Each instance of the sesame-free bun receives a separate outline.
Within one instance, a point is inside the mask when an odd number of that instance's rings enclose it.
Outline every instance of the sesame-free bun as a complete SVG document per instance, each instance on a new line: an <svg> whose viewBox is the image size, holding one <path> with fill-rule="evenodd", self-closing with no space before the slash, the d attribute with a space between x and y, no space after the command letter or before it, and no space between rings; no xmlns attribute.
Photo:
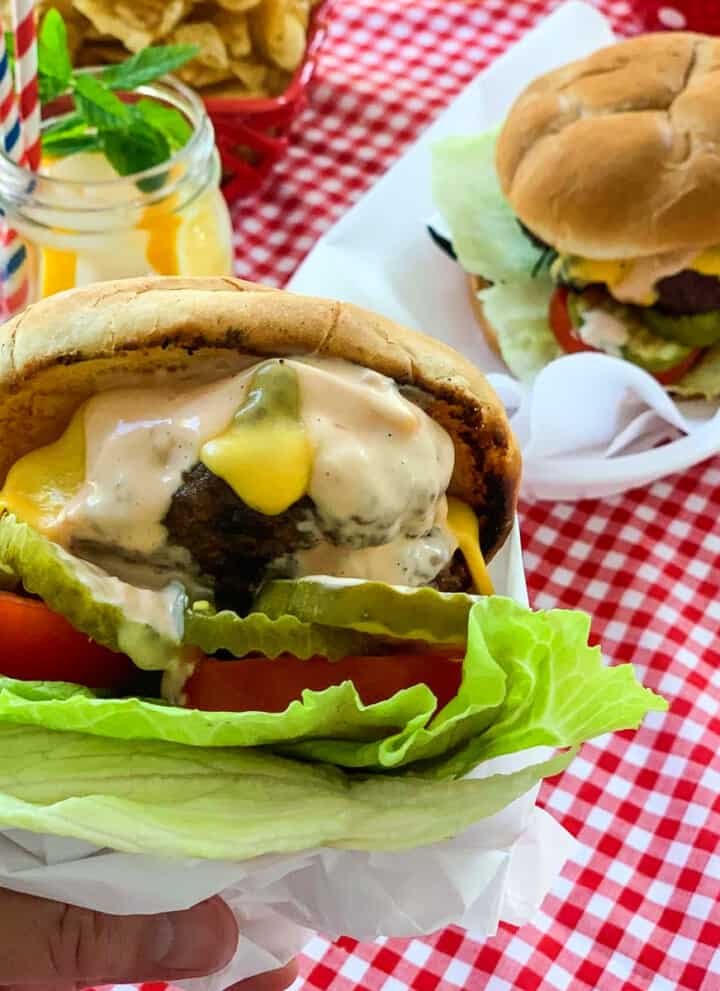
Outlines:
<svg viewBox="0 0 720 991"><path fill-rule="evenodd" d="M641 36L615 44L536 79L518 98L508 114L497 144L496 165L502 188L518 217L535 234L561 252L601 259L633 258L677 249L698 249L720 243L720 38L688 33L667 32Z"/></svg>
<svg viewBox="0 0 720 991"><path fill-rule="evenodd" d="M467 281L471 306L478 325L489 347L498 357L502 358L499 340L495 329L486 316L483 304L478 295L481 290L490 286L490 282L480 276L473 274L467 274Z"/></svg>
<svg viewBox="0 0 720 991"><path fill-rule="evenodd" d="M452 436L457 454L450 492L468 502L478 514L482 548L488 559L500 548L513 523L519 482L520 456L501 403L482 374L450 347L350 304L299 295L229 278L142 278L100 284L55 295L35 304L0 329L0 483L18 457L59 437L80 403L99 391L121 386L216 378L236 372L257 356L314 354L346 359L395 379L401 386L416 387L423 407Z"/></svg>

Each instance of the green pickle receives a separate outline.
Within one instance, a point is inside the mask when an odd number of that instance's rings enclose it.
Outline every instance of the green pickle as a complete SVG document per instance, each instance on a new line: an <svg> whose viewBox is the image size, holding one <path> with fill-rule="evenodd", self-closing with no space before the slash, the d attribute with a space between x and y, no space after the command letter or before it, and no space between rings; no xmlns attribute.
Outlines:
<svg viewBox="0 0 720 991"><path fill-rule="evenodd" d="M640 312L642 320L653 333L666 340L676 342L692 348L703 347L708 347L720 342L720 311L713 311L700 314L675 316L661 312L654 308L648 308Z"/></svg>
<svg viewBox="0 0 720 991"><path fill-rule="evenodd" d="M14 572L26 590L39 596L50 608L66 617L74 627L104 646L128 655L138 667L148 670L164 670L176 660L181 650L182 612L186 597L179 584L174 595L175 603L171 618L178 628L172 636L148 624L129 618L121 598L124 591L132 591L131 587L73 556L9 513L0 518L0 561L5 574ZM115 602L102 596L103 590L117 594L121 601Z"/></svg>
<svg viewBox="0 0 720 991"><path fill-rule="evenodd" d="M307 578L294 581L280 580L268 582L260 591L254 604L254 609L276 619L284 615L292 615L303 621L376 635L451 644L466 644L469 611L479 598L465 593L443 593L429 587L411 588L392 586L377 582L365 581L361 582Z"/></svg>
<svg viewBox="0 0 720 991"><path fill-rule="evenodd" d="M568 292L567 301L568 313L575 328L582 324L586 310L601 308L624 324L628 334L628 341L621 349L623 358L636 364L651 373L661 373L673 368L685 360L692 352L695 346L656 333L645 324L651 308L632 307L607 298L598 301L596 297L588 298L585 294Z"/></svg>
<svg viewBox="0 0 720 991"><path fill-rule="evenodd" d="M334 629L304 622L291 614L273 619L261 612L242 617L231 611L214 612L211 608L200 608L197 603L185 615L185 644L199 647L208 656L224 649L239 658L256 651L271 659L287 652L303 660L318 655L334 660L370 652L369 637L351 630Z"/></svg>

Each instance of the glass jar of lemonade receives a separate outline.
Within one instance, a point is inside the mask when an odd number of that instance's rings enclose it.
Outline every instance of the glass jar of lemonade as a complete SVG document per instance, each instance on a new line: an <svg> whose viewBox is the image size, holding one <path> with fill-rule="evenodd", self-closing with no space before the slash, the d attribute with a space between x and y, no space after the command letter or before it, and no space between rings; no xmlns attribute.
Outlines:
<svg viewBox="0 0 720 991"><path fill-rule="evenodd" d="M150 97L181 112L193 130L188 142L167 161L137 174L120 177L101 152L80 152L57 158L44 157L39 172L35 175L0 153L0 203L7 227L15 230L25 245L27 255L23 270L29 284L24 304L72 287L105 280L144 275L232 275L232 231L228 209L220 189L220 164L211 123L198 96L180 82L168 77L134 91L131 98ZM0 301L7 317L10 281L0 279ZM44 129L72 110L65 101L57 114L45 115ZM17 273L12 284L17 288Z"/></svg>

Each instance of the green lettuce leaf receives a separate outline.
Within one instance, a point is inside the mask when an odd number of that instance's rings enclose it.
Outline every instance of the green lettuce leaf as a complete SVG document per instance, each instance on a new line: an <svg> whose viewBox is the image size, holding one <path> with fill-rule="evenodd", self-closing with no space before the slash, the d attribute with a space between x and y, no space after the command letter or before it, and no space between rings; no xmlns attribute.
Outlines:
<svg viewBox="0 0 720 991"><path fill-rule="evenodd" d="M184 643L195 646L210 655L225 649L238 658L257 651L272 659L287 651L302 660L318 655L332 660L369 652L369 638L351 630L337 629L302 621L295 616L282 614L272 619L261 611L242 617L231 611L214 612L197 603L185 615L185 628Z"/></svg>
<svg viewBox="0 0 720 991"><path fill-rule="evenodd" d="M4 573L14 572L26 590L39 596L50 608L66 617L74 627L104 646L128 655L139 668L162 669L171 665L181 653L182 617L186 597L180 585L158 592L136 588L75 557L9 513L0 517L0 560ZM155 615L159 621L154 624L147 621L147 615Z"/></svg>
<svg viewBox="0 0 720 991"><path fill-rule="evenodd" d="M496 331L502 356L510 371L521 381L530 381L550 362L563 353L548 323L548 308L553 286L549 276L541 274L536 277L517 277L513 282L499 283L479 292L486 316Z"/></svg>
<svg viewBox="0 0 720 991"><path fill-rule="evenodd" d="M469 272L477 274L492 282L502 282L530 276L541 255L540 250L524 235L512 210L502 193L495 169L495 148L498 128L472 137L451 137L438 142L432 147L432 194L436 206L444 217L451 231L453 246L461 265Z"/></svg>
<svg viewBox="0 0 720 991"><path fill-rule="evenodd" d="M310 577L297 580L276 580L264 584L255 601L254 608L275 619L291 614L305 622L355 630L375 635L464 645L467 635L468 615L477 597L461 593L443 593L428 587L404 587L375 582Z"/></svg>
<svg viewBox="0 0 720 991"><path fill-rule="evenodd" d="M469 272L480 275L495 284L479 293L487 318L496 330L503 359L512 373L521 380L529 381L547 364L563 353L548 324L548 307L553 284L545 270L532 275L542 253L523 233L511 208L502 194L495 169L494 159L497 129L476 136L444 139L433 147L432 184L434 201L447 222L459 263Z"/></svg>
<svg viewBox="0 0 720 991"><path fill-rule="evenodd" d="M555 611L534 613L502 596L481 598L471 611L462 683L456 698L435 715L435 699L427 685L414 686L377 705L364 706L350 682L319 692L307 691L283 713L218 713L194 711L135 699L98 699L87 689L0 679L0 720L129 740L164 740L204 747L236 747L265 746L285 755L347 767L374 771L410 768L438 777L461 776L485 760L540 745L567 747L612 730L637 727L648 710L665 710L666 703L636 682L630 665L608 668L602 664L599 648L587 647L589 619L581 613Z"/></svg>
<svg viewBox="0 0 720 991"><path fill-rule="evenodd" d="M151 855L240 860L264 854L285 853L325 846L362 850L407 849L452 837L474 823L503 809L543 778L562 772L574 755L572 751L515 772L476 780L438 782L409 775L350 776L335 768L287 760L260 750L203 750L155 741L130 742L0 724L0 824L5 828L20 828L76 838L119 851Z"/></svg>

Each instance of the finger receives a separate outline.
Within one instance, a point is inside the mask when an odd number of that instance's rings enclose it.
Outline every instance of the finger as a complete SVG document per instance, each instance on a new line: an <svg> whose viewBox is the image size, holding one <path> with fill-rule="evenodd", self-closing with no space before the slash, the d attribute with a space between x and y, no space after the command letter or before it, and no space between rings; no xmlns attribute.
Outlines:
<svg viewBox="0 0 720 991"><path fill-rule="evenodd" d="M295 980L298 974L297 962L293 960L281 969L267 972L240 982L230 987L225 991L285 991Z"/></svg>
<svg viewBox="0 0 720 991"><path fill-rule="evenodd" d="M0 890L0 985L44 985L120 983L200 977L221 969L232 957L237 946L238 930L233 915L221 899L213 898L187 911L150 916L111 916L51 901Z"/></svg>

